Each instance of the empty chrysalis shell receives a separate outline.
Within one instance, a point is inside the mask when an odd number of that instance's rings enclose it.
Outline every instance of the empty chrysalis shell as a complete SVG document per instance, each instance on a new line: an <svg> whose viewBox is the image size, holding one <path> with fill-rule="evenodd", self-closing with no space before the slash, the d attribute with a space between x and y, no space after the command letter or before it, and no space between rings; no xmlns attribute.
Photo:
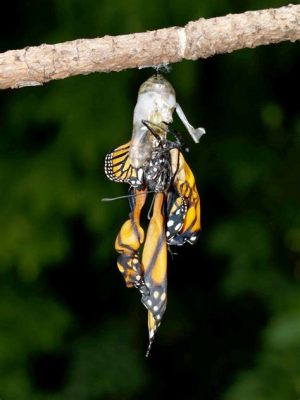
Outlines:
<svg viewBox="0 0 300 400"><path fill-rule="evenodd" d="M143 121L149 121L157 126L156 134L165 138L167 133L166 124L173 123L173 113L175 109L177 114L196 143L198 143L200 138L206 131L202 128L195 129L188 121L180 106L176 101L176 95L173 87L160 73L152 76L142 84L139 90L138 95L137 103L134 110L133 121L133 129L130 150L130 155L131 163L134 168L142 168L151 156L153 145L155 138L144 124Z"/></svg>
<svg viewBox="0 0 300 400"><path fill-rule="evenodd" d="M130 152L130 157L133 167L138 168L143 167L146 161L150 158L153 145L154 137L143 123L142 120L150 121L163 129L156 134L166 135L166 126L164 123L170 123L174 120L172 116L176 106L176 102L175 91L171 84L161 75L157 74L152 76L142 84L139 90L138 95L137 103L134 110L133 121L133 129Z"/></svg>

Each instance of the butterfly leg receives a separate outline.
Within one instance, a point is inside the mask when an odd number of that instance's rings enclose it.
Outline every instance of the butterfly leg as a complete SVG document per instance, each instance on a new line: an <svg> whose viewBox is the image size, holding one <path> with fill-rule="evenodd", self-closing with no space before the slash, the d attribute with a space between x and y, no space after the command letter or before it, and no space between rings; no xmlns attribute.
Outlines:
<svg viewBox="0 0 300 400"><path fill-rule="evenodd" d="M115 249L121 254L118 256L117 265L119 270L123 275L127 287L135 287L139 289L142 294L149 292L145 285L142 274L143 274L138 252L140 247L144 240L144 232L140 224L140 214L146 199L146 191L133 190L134 198L131 202L132 206L132 210L127 221L123 224L115 242Z"/></svg>
<svg viewBox="0 0 300 400"><path fill-rule="evenodd" d="M155 124L150 121L144 120L142 120L143 125L148 129L161 145L161 140L160 135L154 130L157 129L161 130L162 128L158 125Z"/></svg>
<svg viewBox="0 0 300 400"><path fill-rule="evenodd" d="M180 150L185 150L183 151L189 152L189 149L186 144L182 137L182 135L176 130L175 129L168 126L168 133L169 133L175 138L176 142Z"/></svg>

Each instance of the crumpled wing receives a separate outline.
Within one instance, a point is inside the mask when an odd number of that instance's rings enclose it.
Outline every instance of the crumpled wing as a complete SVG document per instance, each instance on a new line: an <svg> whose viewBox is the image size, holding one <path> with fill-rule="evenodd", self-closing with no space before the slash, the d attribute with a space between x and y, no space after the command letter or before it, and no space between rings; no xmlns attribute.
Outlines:
<svg viewBox="0 0 300 400"><path fill-rule="evenodd" d="M179 196L174 203L171 209L167 223L167 230L166 234L168 239L168 244L173 245L181 245L187 242L194 244L198 237L201 230L201 221L200 198L197 189L194 176L190 168L186 162L181 152L177 149L170 150L172 169L174 175L173 180L173 184ZM171 229L174 227L179 229Z"/></svg>
<svg viewBox="0 0 300 400"><path fill-rule="evenodd" d="M142 302L148 310L149 344L146 355L148 357L155 334L159 326L164 313L166 309L167 297L166 291L167 289L167 246L165 234L165 219L163 211L164 207L165 197L165 193L156 193L153 208L153 214L150 221L143 250L142 261L143 276L146 285L149 290L149 293L142 296Z"/></svg>
<svg viewBox="0 0 300 400"><path fill-rule="evenodd" d="M132 211L129 215L129 219L123 224L115 242L115 249L121 254L118 256L117 265L119 270L123 275L127 287L136 287L142 294L149 293L142 276L143 273L141 264L139 260L139 249L144 240L144 231L140 224L140 217L141 211L146 199L146 191L140 191L133 189L132 192L133 196L131 202Z"/></svg>
<svg viewBox="0 0 300 400"><path fill-rule="evenodd" d="M166 237L169 245L180 245L185 242L180 243L178 240L178 234L182 229L185 219L187 211L187 204L185 200L182 196L178 196L177 192L173 191L168 193L168 201L167 212L168 218L166 226Z"/></svg>

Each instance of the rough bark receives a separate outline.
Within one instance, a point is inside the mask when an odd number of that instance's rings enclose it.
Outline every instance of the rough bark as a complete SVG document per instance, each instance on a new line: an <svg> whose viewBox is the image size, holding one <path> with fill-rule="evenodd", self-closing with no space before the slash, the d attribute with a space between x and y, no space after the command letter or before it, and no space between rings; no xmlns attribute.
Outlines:
<svg viewBox="0 0 300 400"><path fill-rule="evenodd" d="M153 31L117 36L105 36L101 38L89 39L81 39L52 45L44 44L19 50L11 50L0 54L0 89L39 85L52 80L61 79L71 76L96 72L103 72L118 71L130 68L138 68L178 62L184 59L193 60L210 57L216 54L231 52L238 49L249 48L285 41L295 41L300 39L300 5L289 5L276 9L269 9L249 12L208 19L200 19L189 23L184 27L174 27Z"/></svg>

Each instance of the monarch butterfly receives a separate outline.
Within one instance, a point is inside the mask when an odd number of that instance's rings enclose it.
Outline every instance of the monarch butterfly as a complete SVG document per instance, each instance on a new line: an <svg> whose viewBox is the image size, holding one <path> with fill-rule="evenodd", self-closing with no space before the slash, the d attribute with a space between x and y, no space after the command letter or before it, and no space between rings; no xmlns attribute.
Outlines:
<svg viewBox="0 0 300 400"><path fill-rule="evenodd" d="M206 130L202 128L194 129L188 122L180 106L176 102L175 91L171 84L160 74L156 74L142 84L139 91L137 103L134 110L132 137L130 141L108 153L105 159L105 172L108 178L117 182L124 182L130 185L129 201L131 210L129 218L122 226L115 243L115 248L119 254L117 262L118 268L124 277L127 287L136 287L141 292L142 302L148 311L149 344L146 356L148 356L154 337L166 309L167 297L167 250L169 246L180 246L187 242L195 244L201 228L200 219L200 198L197 190L193 173L183 157L182 150L184 146L180 137L170 126L173 121L173 113L175 109L180 118L193 138L197 143ZM154 193L153 209L146 236L140 222L141 212L149 192ZM166 139L170 132L175 138L175 142ZM142 258L138 252L143 244Z"/></svg>

